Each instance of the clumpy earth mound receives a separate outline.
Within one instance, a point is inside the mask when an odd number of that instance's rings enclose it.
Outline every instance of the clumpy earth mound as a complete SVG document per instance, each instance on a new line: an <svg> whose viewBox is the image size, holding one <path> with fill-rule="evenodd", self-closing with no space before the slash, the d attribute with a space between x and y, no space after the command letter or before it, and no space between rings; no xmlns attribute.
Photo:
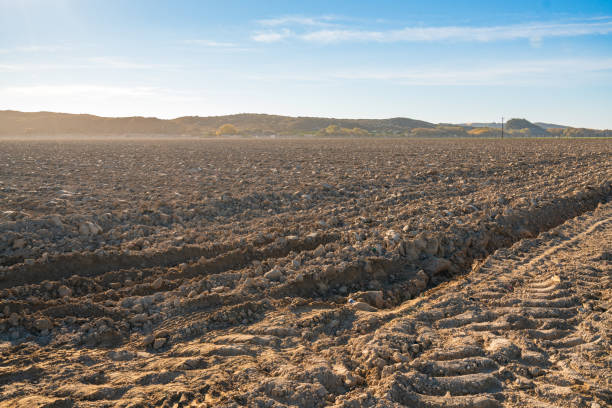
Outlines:
<svg viewBox="0 0 612 408"><path fill-rule="evenodd" d="M412 407L603 407L612 404L610 367L612 212L611 204L612 146L606 141L536 140L484 141L328 140L63 140L0 141L0 338L0 406L93 407L111 406Z"/></svg>

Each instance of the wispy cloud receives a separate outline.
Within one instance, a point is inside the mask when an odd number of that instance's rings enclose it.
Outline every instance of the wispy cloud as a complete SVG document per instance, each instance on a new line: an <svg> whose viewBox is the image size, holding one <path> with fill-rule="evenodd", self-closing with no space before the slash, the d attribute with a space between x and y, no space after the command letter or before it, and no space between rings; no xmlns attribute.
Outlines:
<svg viewBox="0 0 612 408"><path fill-rule="evenodd" d="M178 42L183 46L188 46L190 50L199 50L209 52L234 53L249 52L255 50L250 46L246 46L243 44L237 42L212 40L208 39L189 39Z"/></svg>
<svg viewBox="0 0 612 408"><path fill-rule="evenodd" d="M126 96L137 97L152 96L159 93L159 89L148 87L123 87L111 86L89 85L34 85L32 86L12 86L0 88L0 92L11 95L44 96L64 96L87 95L90 97L113 97Z"/></svg>
<svg viewBox="0 0 612 408"><path fill-rule="evenodd" d="M13 63L9 64L0 64L0 72L14 72L37 71L64 70L87 69L93 66L89 64L77 63L72 64L62 63Z"/></svg>
<svg viewBox="0 0 612 408"><path fill-rule="evenodd" d="M258 20L256 22L267 29L255 31L251 36L251 39L257 42L268 43L278 42L293 37L300 37L301 35L296 33L301 29L306 28L331 29L341 27L339 21L348 21L348 18L330 15L312 17L306 16L293 15L274 18Z"/></svg>
<svg viewBox="0 0 612 408"><path fill-rule="evenodd" d="M17 53L34 53L38 52L45 53L50 53L63 51L67 51L73 49L69 46L65 45L45 45L39 44L37 45L25 45L17 46L10 48L0 48L0 54Z"/></svg>
<svg viewBox="0 0 612 408"><path fill-rule="evenodd" d="M283 40L294 36L294 34L291 30L287 29L281 29L283 30L271 31L262 31L254 33L251 37L255 42L269 43L278 42Z"/></svg>
<svg viewBox="0 0 612 408"><path fill-rule="evenodd" d="M238 47L238 44L230 42L224 42L212 40L202 39L192 39L183 41L184 44L196 45L215 48L231 48Z"/></svg>
<svg viewBox="0 0 612 408"><path fill-rule="evenodd" d="M122 57L102 56L100 57L94 57L88 58L89 66L87 67L96 68L126 69L135 70L167 69L177 68L177 65L152 63L143 63L131 61Z"/></svg>
<svg viewBox="0 0 612 408"><path fill-rule="evenodd" d="M393 81L408 85L504 85L536 82L541 84L548 78L555 82L554 76L565 76L569 74L583 74L591 72L612 70L612 58L588 60L578 59L561 60L557 59L551 60L512 62L502 65L494 65L469 68L447 69L426 69L402 71L346 71L335 74L335 78L362 80L378 80Z"/></svg>
<svg viewBox="0 0 612 408"><path fill-rule="evenodd" d="M544 38L559 37L572 37L588 35L604 35L612 33L612 21L589 20L584 22L556 23L537 22L533 23L497 26L474 27L466 26L408 27L400 29L383 30L345 29L322 29L311 31L293 31L287 28L281 30L258 33L252 37L255 41L272 42L293 38L309 42L327 44L346 42L377 42L381 43L404 42L437 42L442 41L465 42L491 42L496 41L526 39L536 44Z"/></svg>
<svg viewBox="0 0 612 408"><path fill-rule="evenodd" d="M451 85L510 85L535 83L539 85L546 84L548 79L552 83L557 83L559 76L578 75L586 78L588 73L608 72L612 71L612 58L602 58L600 59L561 59L522 61L514 61L498 65L488 65L472 67L460 67L445 69L434 69L427 67L408 69L388 69L384 68L331 70L314 73L294 73L287 75L273 75L269 74L251 75L248 79L264 81L277 81L281 80L309 82L335 82L344 80L355 81L386 81L404 85L446 86Z"/></svg>
<svg viewBox="0 0 612 408"><path fill-rule="evenodd" d="M316 17L294 16L283 16L283 17L259 20L257 21L260 25L272 27L279 26L295 25L312 26L330 26L334 24L334 22L342 18L335 16L320 16Z"/></svg>
<svg viewBox="0 0 612 408"><path fill-rule="evenodd" d="M157 70L161 69L165 70L178 69L178 65L144 63L134 62L124 58L116 57L101 56L99 57L92 57L72 62L62 63L24 63L0 64L0 72L15 72L34 71L67 70L76 70L109 69L136 70Z"/></svg>
<svg viewBox="0 0 612 408"><path fill-rule="evenodd" d="M60 84L48 85L48 84L0 87L0 95L4 101L26 100L53 99L83 101L97 100L102 101L115 101L128 99L142 101L150 101L155 100L167 102L196 102L202 100L202 94L189 91L143 86L124 86L91 84Z"/></svg>

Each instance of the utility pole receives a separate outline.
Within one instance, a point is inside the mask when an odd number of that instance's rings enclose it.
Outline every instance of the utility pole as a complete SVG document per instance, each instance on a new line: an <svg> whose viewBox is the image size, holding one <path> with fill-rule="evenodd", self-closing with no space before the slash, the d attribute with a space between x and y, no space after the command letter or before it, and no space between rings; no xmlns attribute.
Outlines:
<svg viewBox="0 0 612 408"><path fill-rule="evenodd" d="M502 115L501 122L501 139L503 139L504 135L504 119Z"/></svg>

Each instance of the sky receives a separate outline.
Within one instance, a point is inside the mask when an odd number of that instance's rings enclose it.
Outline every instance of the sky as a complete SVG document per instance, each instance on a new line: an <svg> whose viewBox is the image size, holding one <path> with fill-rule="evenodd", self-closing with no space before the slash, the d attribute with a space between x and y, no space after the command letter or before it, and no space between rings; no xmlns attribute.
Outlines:
<svg viewBox="0 0 612 408"><path fill-rule="evenodd" d="M490 122L513 117L574 126L612 129L612 1L493 0L439 1L290 1L22 0L0 0L0 109L86 113L108 116L152 116L167 118L191 115L206 116L248 112L301 116L319 116L345 118L373 118L406 117L438 123Z"/></svg>

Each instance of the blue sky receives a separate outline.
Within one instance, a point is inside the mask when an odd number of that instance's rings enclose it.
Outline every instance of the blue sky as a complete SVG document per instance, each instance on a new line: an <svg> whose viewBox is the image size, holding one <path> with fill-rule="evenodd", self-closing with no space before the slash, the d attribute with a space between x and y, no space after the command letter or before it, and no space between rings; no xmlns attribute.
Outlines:
<svg viewBox="0 0 612 408"><path fill-rule="evenodd" d="M141 115L168 118L186 115L202 116L249 112L312 116L380 118L402 116L437 122L499 121L502 115L585 127L612 128L612 1L370 1L294 1L15 0L0 0L0 108L30 111L44 110L117 116Z"/></svg>

